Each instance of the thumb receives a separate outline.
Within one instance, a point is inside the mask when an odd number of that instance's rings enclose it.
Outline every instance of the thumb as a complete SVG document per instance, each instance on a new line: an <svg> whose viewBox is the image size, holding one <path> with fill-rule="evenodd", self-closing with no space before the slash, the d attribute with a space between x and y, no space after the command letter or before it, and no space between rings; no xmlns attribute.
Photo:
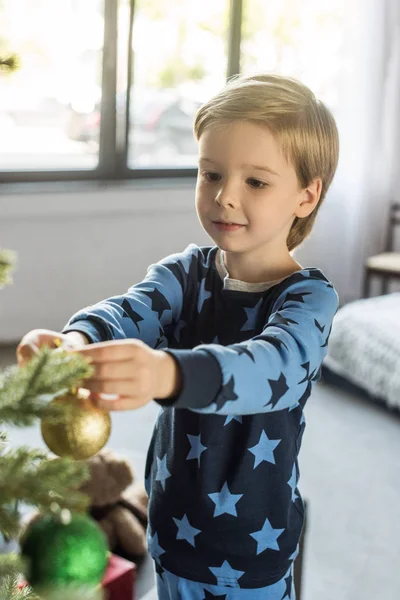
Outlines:
<svg viewBox="0 0 400 600"><path fill-rule="evenodd" d="M36 344L32 343L27 343L22 345L18 346L17 351L17 358L18 366L21 367L27 364L38 352L40 348Z"/></svg>

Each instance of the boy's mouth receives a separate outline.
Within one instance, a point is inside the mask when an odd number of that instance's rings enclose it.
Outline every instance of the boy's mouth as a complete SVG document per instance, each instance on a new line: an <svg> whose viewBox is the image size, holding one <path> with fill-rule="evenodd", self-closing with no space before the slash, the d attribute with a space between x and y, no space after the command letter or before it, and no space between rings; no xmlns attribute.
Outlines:
<svg viewBox="0 0 400 600"><path fill-rule="evenodd" d="M213 223L218 230L223 231L235 231L244 227L244 225L236 223L223 221L213 221Z"/></svg>

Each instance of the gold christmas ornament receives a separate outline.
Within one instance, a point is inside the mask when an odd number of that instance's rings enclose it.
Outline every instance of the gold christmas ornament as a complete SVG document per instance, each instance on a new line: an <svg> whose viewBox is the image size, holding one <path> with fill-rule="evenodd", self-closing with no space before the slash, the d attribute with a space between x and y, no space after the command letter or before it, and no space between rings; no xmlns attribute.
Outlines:
<svg viewBox="0 0 400 600"><path fill-rule="evenodd" d="M44 442L53 453L61 457L67 457L77 460L86 460L101 450L108 441L111 431L111 418L109 412L105 411L94 406L90 400L86 390L80 389L76 393L72 392L64 396L58 397L52 400L50 404L73 404L73 408L55 422L51 422L44 418L41 422L41 430Z"/></svg>

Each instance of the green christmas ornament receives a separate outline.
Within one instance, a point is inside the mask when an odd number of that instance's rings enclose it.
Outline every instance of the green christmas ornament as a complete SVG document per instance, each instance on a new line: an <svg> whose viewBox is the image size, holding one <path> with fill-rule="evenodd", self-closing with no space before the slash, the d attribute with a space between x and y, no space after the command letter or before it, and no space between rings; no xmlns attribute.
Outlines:
<svg viewBox="0 0 400 600"><path fill-rule="evenodd" d="M61 589L67 586L74 586L84 588L94 588L100 584L106 570L108 559L108 548L105 536L94 520L84 514L71 513L67 510L63 510L57 515L44 515L30 525L21 542L21 554L25 563L25 577L36 593L50 589Z"/></svg>

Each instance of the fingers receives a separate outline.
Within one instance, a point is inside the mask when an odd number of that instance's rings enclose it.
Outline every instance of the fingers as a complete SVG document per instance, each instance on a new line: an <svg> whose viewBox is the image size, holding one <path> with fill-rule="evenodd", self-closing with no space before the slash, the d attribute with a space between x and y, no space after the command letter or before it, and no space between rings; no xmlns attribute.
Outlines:
<svg viewBox="0 0 400 600"><path fill-rule="evenodd" d="M132 396L134 388L134 382L131 380L122 380L108 381L92 379L88 379L84 384L87 389L94 394L107 394L121 396Z"/></svg>
<svg viewBox="0 0 400 600"><path fill-rule="evenodd" d="M144 406L150 402L152 398L147 398L141 397L136 399L131 397L106 398L101 395L95 394L91 394L90 399L94 406L103 410L110 411L118 411L135 410Z"/></svg>
<svg viewBox="0 0 400 600"><path fill-rule="evenodd" d="M16 351L18 365L23 366L27 363L38 353L40 348L44 346L55 348L61 344L56 342L61 340L62 336L59 332L47 330L37 329L31 331L24 336L18 346Z"/></svg>
<svg viewBox="0 0 400 600"><path fill-rule="evenodd" d="M139 340L125 339L127 340L119 340L95 343L75 350L81 354L91 362L108 362L128 360L135 356L138 357L147 346Z"/></svg>
<svg viewBox="0 0 400 600"><path fill-rule="evenodd" d="M106 362L90 362L94 372L91 379L102 380L130 380L134 379L139 367L134 360L129 359L129 360Z"/></svg>

